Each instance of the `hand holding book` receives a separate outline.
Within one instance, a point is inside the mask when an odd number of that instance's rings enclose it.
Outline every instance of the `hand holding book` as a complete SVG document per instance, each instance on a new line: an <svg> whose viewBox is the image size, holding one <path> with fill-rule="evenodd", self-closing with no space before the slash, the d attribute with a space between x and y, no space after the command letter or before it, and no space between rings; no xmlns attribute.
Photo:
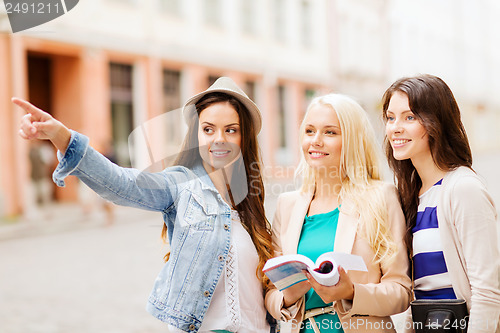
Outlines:
<svg viewBox="0 0 500 333"><path fill-rule="evenodd" d="M305 256L298 254L280 256L268 260L263 268L263 272L268 276L271 281L279 290L283 290L291 286L307 279L302 270L307 270L319 284L326 286L334 286L339 280L339 276L338 267L340 266L347 270L367 271L366 265L360 256L350 254L335 252L328 252L319 256L315 263Z"/></svg>

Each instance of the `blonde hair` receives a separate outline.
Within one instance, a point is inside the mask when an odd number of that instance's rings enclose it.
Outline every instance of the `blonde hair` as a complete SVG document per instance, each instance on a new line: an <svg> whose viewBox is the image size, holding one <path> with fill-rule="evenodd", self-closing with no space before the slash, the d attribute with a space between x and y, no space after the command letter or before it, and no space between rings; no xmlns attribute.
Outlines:
<svg viewBox="0 0 500 333"><path fill-rule="evenodd" d="M390 263L394 258L396 251L396 245L391 236L388 224L387 206L383 192L381 178L381 155L374 132L367 115L363 108L351 98L340 94L329 94L312 99L300 127L299 139L302 143L305 130L305 120L311 109L316 106L327 106L336 112L340 124L342 145L338 175L341 180L341 189L339 195L339 203L348 200L353 203L355 210L359 213L360 225L363 234L375 253L375 262L386 265ZM302 153L301 160L295 174L296 178L302 178L301 192L309 192L315 189L315 171L307 163Z"/></svg>

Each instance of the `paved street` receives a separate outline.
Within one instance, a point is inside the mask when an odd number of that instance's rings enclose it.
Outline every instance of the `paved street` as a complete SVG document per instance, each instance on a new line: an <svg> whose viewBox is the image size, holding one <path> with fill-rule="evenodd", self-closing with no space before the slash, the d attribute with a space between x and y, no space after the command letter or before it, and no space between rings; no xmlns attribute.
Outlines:
<svg viewBox="0 0 500 333"><path fill-rule="evenodd" d="M35 237L26 237L0 241L0 333L144 333L167 332L166 326L145 311L146 301L155 278L162 265L162 259L165 249L160 239L161 225L161 216L157 213L142 212L138 210L124 209L117 212L118 223L105 228L103 220L100 226L95 221L93 227L85 227L85 221L71 222L82 225L71 230Z"/></svg>

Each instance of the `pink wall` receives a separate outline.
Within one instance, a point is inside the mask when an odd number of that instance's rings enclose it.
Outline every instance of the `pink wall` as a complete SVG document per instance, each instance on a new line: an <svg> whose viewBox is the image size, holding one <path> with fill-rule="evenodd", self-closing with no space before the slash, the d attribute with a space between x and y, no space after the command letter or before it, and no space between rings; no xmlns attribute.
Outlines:
<svg viewBox="0 0 500 333"><path fill-rule="evenodd" d="M0 141L0 154L1 158L0 175L0 191L3 205L0 210L9 216L20 213L21 208L18 201L22 194L19 187L16 184L18 170L16 154L16 147L22 139L18 137L14 124L19 121L23 113L9 101L13 95L13 73L15 73L14 65L20 63L12 61L13 50L11 38L6 34L0 34L0 74L0 107L0 133L2 133L2 138Z"/></svg>

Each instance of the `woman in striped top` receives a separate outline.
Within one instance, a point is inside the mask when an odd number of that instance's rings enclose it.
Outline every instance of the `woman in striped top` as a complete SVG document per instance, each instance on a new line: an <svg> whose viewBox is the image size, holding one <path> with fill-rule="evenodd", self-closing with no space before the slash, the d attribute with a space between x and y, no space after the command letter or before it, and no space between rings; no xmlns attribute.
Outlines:
<svg viewBox="0 0 500 333"><path fill-rule="evenodd" d="M468 332L500 332L500 260L495 206L482 181L472 169L472 156L465 130L461 121L459 108L450 89L442 79L431 75L419 76L399 79L390 86L383 96L383 113L386 123L386 151L389 164L394 172L399 194L407 225L406 243L413 261L414 292L417 299L465 299L470 313Z"/></svg>

